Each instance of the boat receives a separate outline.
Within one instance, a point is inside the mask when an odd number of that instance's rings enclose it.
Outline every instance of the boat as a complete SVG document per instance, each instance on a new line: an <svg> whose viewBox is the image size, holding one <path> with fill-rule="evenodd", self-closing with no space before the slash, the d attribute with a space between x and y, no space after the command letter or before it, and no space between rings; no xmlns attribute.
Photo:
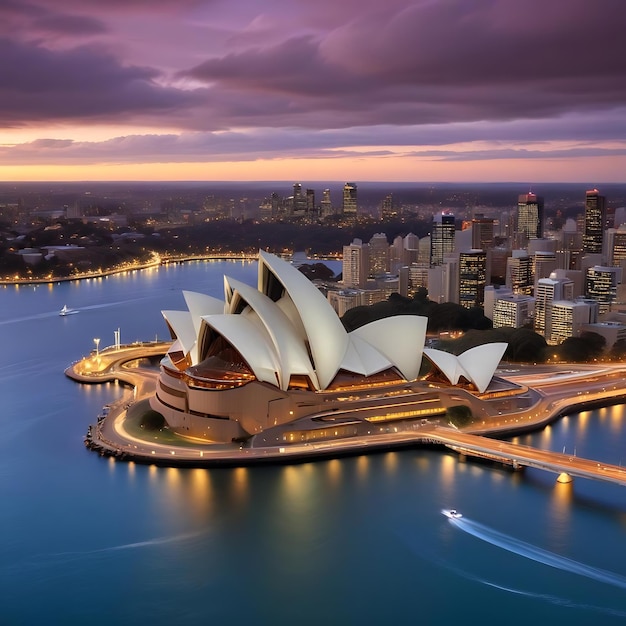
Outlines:
<svg viewBox="0 0 626 626"><path fill-rule="evenodd" d="M450 519L458 519L463 517L461 513L460 513L455 509L443 509L441 513Z"/></svg>
<svg viewBox="0 0 626 626"><path fill-rule="evenodd" d="M65 304L58 314L61 316L66 316L68 315L77 313L79 311L68 308L66 304Z"/></svg>

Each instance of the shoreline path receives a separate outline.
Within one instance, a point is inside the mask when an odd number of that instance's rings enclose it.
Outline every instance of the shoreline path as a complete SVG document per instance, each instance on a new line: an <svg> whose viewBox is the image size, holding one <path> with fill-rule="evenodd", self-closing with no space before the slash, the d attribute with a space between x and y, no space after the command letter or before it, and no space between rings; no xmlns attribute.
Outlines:
<svg viewBox="0 0 626 626"><path fill-rule="evenodd" d="M252 448L238 443L220 444L161 436L157 431L128 428L133 413L149 411L148 398L155 392L159 369L145 366L146 360L164 355L171 342L144 342L95 351L66 369L65 374L75 381L93 384L117 380L128 386L120 399L108 406L97 422L89 427L86 444L103 455L141 463L180 467L241 466L265 463L289 463L429 444L446 446L462 454L474 455L518 466L533 465L523 453L534 449L507 443L505 448L495 437L505 437L540 429L569 412L585 408L618 404L626 399L626 364L567 364L536 366L510 365L497 371L498 377L529 390L523 402L508 398L489 402L492 415L476 421L461 430L420 422L394 432L310 443ZM550 460L533 466L560 472L626 484L626 469L566 455L535 450L537 457L551 455Z"/></svg>

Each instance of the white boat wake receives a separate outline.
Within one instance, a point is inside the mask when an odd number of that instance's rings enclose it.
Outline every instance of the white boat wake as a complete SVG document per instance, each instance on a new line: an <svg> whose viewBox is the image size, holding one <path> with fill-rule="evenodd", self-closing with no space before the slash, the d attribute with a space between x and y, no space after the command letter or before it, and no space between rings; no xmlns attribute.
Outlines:
<svg viewBox="0 0 626 626"><path fill-rule="evenodd" d="M494 530L489 527L463 517L459 518L449 518L449 523L463 531L473 536L510 552L548 566L621 588L626 590L626 578L618 574L581 563L577 561L537 547Z"/></svg>

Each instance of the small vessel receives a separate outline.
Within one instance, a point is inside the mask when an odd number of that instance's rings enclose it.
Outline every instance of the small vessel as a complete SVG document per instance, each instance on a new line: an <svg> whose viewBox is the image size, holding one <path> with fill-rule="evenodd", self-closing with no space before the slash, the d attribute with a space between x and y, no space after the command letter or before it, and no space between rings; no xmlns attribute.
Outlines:
<svg viewBox="0 0 626 626"><path fill-rule="evenodd" d="M68 315L77 313L78 311L68 308L66 304L65 304L58 314L61 316L66 316Z"/></svg>
<svg viewBox="0 0 626 626"><path fill-rule="evenodd" d="M442 514L451 519L457 519L462 518L462 514L460 513L455 509L442 509Z"/></svg>

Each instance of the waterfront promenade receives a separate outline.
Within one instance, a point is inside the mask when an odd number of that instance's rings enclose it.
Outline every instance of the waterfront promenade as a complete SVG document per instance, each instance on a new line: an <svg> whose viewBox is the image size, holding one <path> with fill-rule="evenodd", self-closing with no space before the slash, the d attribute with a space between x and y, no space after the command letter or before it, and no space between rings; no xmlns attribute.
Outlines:
<svg viewBox="0 0 626 626"><path fill-rule="evenodd" d="M87 438L88 444L104 455L145 463L173 466L237 466L267 463L287 463L429 444L441 445L465 455L474 455L517 467L529 466L556 473L608 481L626 485L626 471L622 468L575 456L539 450L494 439L541 428L569 411L590 406L617 404L626 398L626 367L622 365L569 365L532 367L514 366L499 372L499 376L529 390L517 395L495 398L487 402L488 408L479 419L461 431L425 420L404 424L386 432L307 443L253 447L237 443L217 444L182 438L162 437L152 432L146 433L127 427L131 414L149 410L148 397L155 392L158 368L145 366L147 360L163 355L169 347L170 342L148 342L108 348L91 354L70 366L65 373L78 382L97 383L116 379L130 386L122 398L110 406L91 428Z"/></svg>

